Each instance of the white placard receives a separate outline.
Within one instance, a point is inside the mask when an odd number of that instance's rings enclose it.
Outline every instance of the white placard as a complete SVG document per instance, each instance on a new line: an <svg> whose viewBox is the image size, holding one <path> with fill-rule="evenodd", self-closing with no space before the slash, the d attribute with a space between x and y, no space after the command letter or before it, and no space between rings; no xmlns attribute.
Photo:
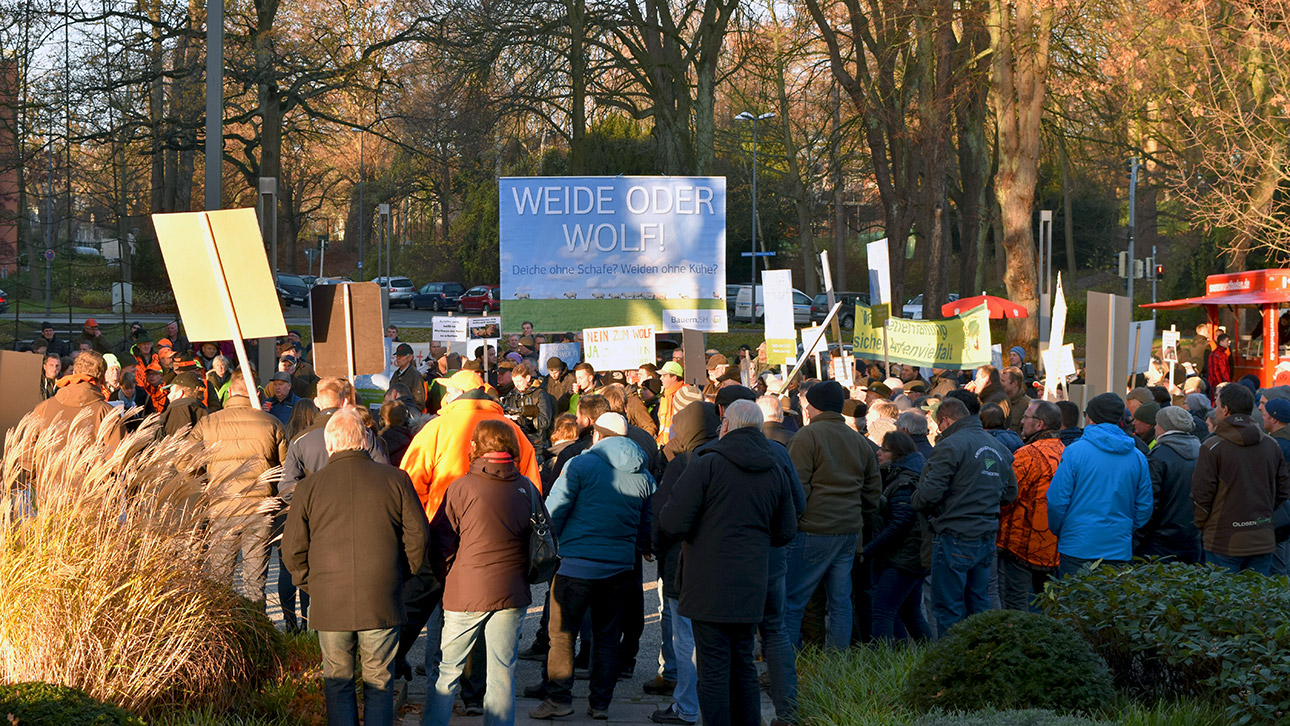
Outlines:
<svg viewBox="0 0 1290 726"><path fill-rule="evenodd" d="M1050 335L1048 351L1061 351L1064 346L1064 330L1067 313L1067 309L1060 271L1057 276L1056 291L1050 324ZM1056 394L1058 380L1062 374L1055 374L1053 370L1049 368L1049 358L1042 359L1045 370L1045 393Z"/></svg>
<svg viewBox="0 0 1290 726"><path fill-rule="evenodd" d="M461 317L440 316L432 319L432 339L439 342L462 341L467 340L467 318Z"/></svg>
<svg viewBox="0 0 1290 726"><path fill-rule="evenodd" d="M582 361L581 345L576 342L566 342L564 343L545 343L539 346L538 363L538 370L541 375L550 375L546 363L552 356L561 359L569 370Z"/></svg>
<svg viewBox="0 0 1290 726"><path fill-rule="evenodd" d="M501 328L501 316L487 316L467 319L467 339L474 340L494 340L498 338Z"/></svg>
<svg viewBox="0 0 1290 726"><path fill-rule="evenodd" d="M869 274L870 304L891 303L890 266L888 240L885 238L866 245Z"/></svg>
<svg viewBox="0 0 1290 726"><path fill-rule="evenodd" d="M821 326L812 326L801 329L801 339L804 352L803 355L813 355L817 353L824 355L828 355L828 348L827 333L820 335L821 330ZM807 348L817 335L819 335L819 343L813 348L807 351Z"/></svg>
<svg viewBox="0 0 1290 726"><path fill-rule="evenodd" d="M634 370L644 363L654 363L656 359L655 350L655 333L653 325L601 328L588 328L583 330L583 360L593 366L597 371Z"/></svg>
<svg viewBox="0 0 1290 726"><path fill-rule="evenodd" d="M1129 374L1143 373L1149 369L1151 362L1151 353L1155 335L1155 321L1147 320L1131 323L1129 331L1128 352Z"/></svg>
<svg viewBox="0 0 1290 726"><path fill-rule="evenodd" d="M762 289L764 312L765 339L791 339L795 337L794 313L791 270L767 270L762 272Z"/></svg>

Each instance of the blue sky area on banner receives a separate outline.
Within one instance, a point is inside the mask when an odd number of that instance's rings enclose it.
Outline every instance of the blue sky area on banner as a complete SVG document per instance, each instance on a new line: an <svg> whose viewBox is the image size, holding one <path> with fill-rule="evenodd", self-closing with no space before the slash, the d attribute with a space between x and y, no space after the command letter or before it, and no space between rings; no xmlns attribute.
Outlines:
<svg viewBox="0 0 1290 726"><path fill-rule="evenodd" d="M725 179L721 177L529 177L500 179L500 246L501 288L504 299L723 299L725 295Z"/></svg>

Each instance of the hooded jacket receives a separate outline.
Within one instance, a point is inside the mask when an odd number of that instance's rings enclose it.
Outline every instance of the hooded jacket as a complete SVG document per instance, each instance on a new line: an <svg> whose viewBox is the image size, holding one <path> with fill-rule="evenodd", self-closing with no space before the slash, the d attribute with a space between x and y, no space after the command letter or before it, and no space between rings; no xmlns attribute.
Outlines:
<svg viewBox="0 0 1290 726"><path fill-rule="evenodd" d="M443 609L459 612L475 612L527 607L531 601L530 588L525 578L532 497L540 498L536 487L521 475L508 454L491 454L476 459L467 474L453 482L446 491L442 515L431 525L432 539L440 574L446 572Z"/></svg>
<svg viewBox="0 0 1290 726"><path fill-rule="evenodd" d="M434 518L449 484L469 471L470 463L470 442L475 428L480 421L488 420L504 421L513 429L518 439L520 454L517 466L521 473L536 485L541 481L540 473L534 449L518 426L506 417L500 404L480 390L466 392L440 409L438 416L427 423L415 436L404 454L400 467L408 473L430 519Z"/></svg>
<svg viewBox="0 0 1290 726"><path fill-rule="evenodd" d="M677 569L681 550L679 539L669 536L660 529L660 516L674 486L702 446L718 438L721 423L714 405L706 402L695 402L675 415L673 422L673 433L663 450L663 455L667 462L662 478L652 499L653 524L651 530L654 554L660 565L664 596L670 598L679 598L679 590L676 584Z"/></svg>
<svg viewBox="0 0 1290 726"><path fill-rule="evenodd" d="M655 490L655 481L648 471L646 455L637 444L622 435L602 439L569 461L551 489L546 502L562 558L572 558L631 568L636 561L637 549L647 549L650 527L650 498Z"/></svg>
<svg viewBox="0 0 1290 726"><path fill-rule="evenodd" d="M206 408L196 397L183 397L170 402L160 416L161 434L168 436L178 433L187 426L194 426L209 414Z"/></svg>
<svg viewBox="0 0 1290 726"><path fill-rule="evenodd" d="M234 394L222 410L201 419L192 430L191 439L203 442L211 453L208 469L211 486L227 497L259 499L275 495L275 486L257 480L263 472L282 463L286 457L288 445L283 427L279 421L269 414L253 408L248 397ZM243 514L250 505L241 505L236 508Z"/></svg>
<svg viewBox="0 0 1290 726"><path fill-rule="evenodd" d="M861 533L865 517L877 511L882 489L881 478L874 450L859 433L847 426L841 414L834 412L822 412L815 415L809 424L797 432L789 443L788 450L806 496L806 509L798 514L798 530L823 535Z"/></svg>
<svg viewBox="0 0 1290 726"><path fill-rule="evenodd" d="M1275 548L1275 537L1272 519L1273 511L1290 497L1290 471L1277 443L1263 433L1251 416L1240 414L1225 418L1217 424L1214 435L1202 442L1192 481L1195 524L1202 534L1204 550L1231 557L1243 557L1272 553Z"/></svg>
<svg viewBox="0 0 1290 726"><path fill-rule="evenodd" d="M110 416L116 416L120 421L120 412L105 400L100 386L87 378L78 380L68 376L65 382L52 397L41 402L32 413L43 421L45 428L56 425L67 426L69 436L76 431L84 432L93 442L103 420ZM121 441L124 427L119 424L112 428L104 438L105 454L110 455Z"/></svg>
<svg viewBox="0 0 1290 726"><path fill-rule="evenodd" d="M1103 423L1086 427L1080 439L1066 448L1048 491L1048 527L1058 538L1058 553L1085 559L1104 559L1126 561L1132 557L1133 532L1148 522L1152 513L1151 481L1145 457L1137 449L1134 438L1115 425Z"/></svg>
<svg viewBox="0 0 1290 726"><path fill-rule="evenodd" d="M788 544L796 533L796 518L790 482L773 447L779 445L767 440L756 427L739 428L703 448L680 476L660 514L659 529L668 536L684 540L677 578L680 593L678 613L693 620L729 623L754 623L762 621L768 585L770 549Z"/></svg>
<svg viewBox="0 0 1290 726"><path fill-rule="evenodd" d="M1049 487L1065 448L1056 431L1042 431L1034 435L1030 442L1016 451L1013 466L1017 482L1017 498L1001 508L998 548L1016 561L1033 569L1054 570L1058 566L1057 537L1049 529L1047 496Z"/></svg>
<svg viewBox="0 0 1290 726"><path fill-rule="evenodd" d="M914 576L923 576L927 572L922 563L922 553L925 524L916 513L910 503L926 459L916 452L882 468L884 487L879 510L882 526L864 547L865 562L875 562L885 567L894 567Z"/></svg>
<svg viewBox="0 0 1290 726"><path fill-rule="evenodd" d="M1139 529L1135 538L1134 556L1173 556L1182 562L1193 563L1199 562L1201 553L1200 535L1194 523L1194 509L1191 499L1192 481L1201 443L1191 432L1168 431L1156 439L1156 444L1147 458L1152 487L1153 513L1148 523Z"/></svg>
<svg viewBox="0 0 1290 726"><path fill-rule="evenodd" d="M927 513L935 535L947 534L965 540L994 539L997 535L1000 506L1015 500L1017 493L1017 484L1012 466L1014 458L1001 443L982 428L979 417L968 415L944 429L924 469L910 503L915 509Z"/></svg>
<svg viewBox="0 0 1290 726"><path fill-rule="evenodd" d="M1015 454L1023 445L1024 443L1019 435L1011 429L989 429L985 432L993 436L1008 449L1009 453Z"/></svg>

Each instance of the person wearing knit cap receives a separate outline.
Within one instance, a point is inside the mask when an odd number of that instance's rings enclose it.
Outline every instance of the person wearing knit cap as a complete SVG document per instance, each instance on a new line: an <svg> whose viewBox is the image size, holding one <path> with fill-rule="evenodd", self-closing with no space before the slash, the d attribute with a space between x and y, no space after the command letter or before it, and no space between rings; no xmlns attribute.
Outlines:
<svg viewBox="0 0 1290 726"><path fill-rule="evenodd" d="M1202 443L1192 481L1192 496L1196 525L1201 530L1205 562L1235 572L1253 570L1266 576L1271 573L1276 549L1275 513L1290 497L1290 469L1278 443L1262 433L1253 415L1254 397L1244 385L1228 385L1219 391L1216 409L1218 420L1213 435ZM1283 410L1278 399L1271 403L1274 414Z"/></svg>
<svg viewBox="0 0 1290 726"><path fill-rule="evenodd" d="M797 520L799 532L787 550L787 562L785 622L791 643L800 646L802 618L809 600L821 582L825 583L827 598L827 624L826 647L841 650L849 649L852 632L852 571L865 517L877 510L882 488L876 454L859 433L847 426L841 413L848 393L838 382L829 380L812 386L805 392L804 411L807 424L791 439L788 450L806 495L806 507Z"/></svg>
<svg viewBox="0 0 1290 726"><path fill-rule="evenodd" d="M1142 441L1150 451L1155 438L1156 416L1162 409L1155 401L1139 405L1133 413L1132 424L1135 437Z"/></svg>
<svg viewBox="0 0 1290 726"><path fill-rule="evenodd" d="M1147 458L1152 487L1153 509L1150 520L1135 533L1133 553L1135 557L1158 557L1191 564L1199 562L1201 555L1201 539L1194 523L1194 512L1191 500L1191 484L1201 443L1193 434L1194 420L1187 410L1173 405L1158 410L1154 427L1155 444ZM1137 413L1146 409L1145 404Z"/></svg>
<svg viewBox="0 0 1290 726"><path fill-rule="evenodd" d="M1102 560L1104 564L1125 564L1131 559L1133 552L1133 533L1148 522L1152 513L1152 486L1146 458L1137 448L1133 438L1120 427L1125 411L1125 404L1115 393L1104 393L1092 398L1085 407L1087 424L1081 437L1066 448L1048 491L1048 509L1049 529L1058 536L1059 577L1073 574L1096 560Z"/></svg>

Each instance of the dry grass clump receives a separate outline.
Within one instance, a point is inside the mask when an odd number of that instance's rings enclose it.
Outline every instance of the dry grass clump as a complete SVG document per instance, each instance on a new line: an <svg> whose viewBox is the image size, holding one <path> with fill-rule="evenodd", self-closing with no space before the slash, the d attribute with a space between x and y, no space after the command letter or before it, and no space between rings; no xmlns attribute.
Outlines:
<svg viewBox="0 0 1290 726"><path fill-rule="evenodd" d="M279 640L262 607L237 596L227 584L213 581L205 573L206 517L212 503L205 495L203 447L178 436L158 440L156 417L151 417L114 452L103 451L103 430L95 437L60 427L44 428L30 415L11 433L0 472L0 641L0 682L40 681L71 686L140 714L174 704L228 705L276 669ZM22 491L32 492L28 506Z"/></svg>

